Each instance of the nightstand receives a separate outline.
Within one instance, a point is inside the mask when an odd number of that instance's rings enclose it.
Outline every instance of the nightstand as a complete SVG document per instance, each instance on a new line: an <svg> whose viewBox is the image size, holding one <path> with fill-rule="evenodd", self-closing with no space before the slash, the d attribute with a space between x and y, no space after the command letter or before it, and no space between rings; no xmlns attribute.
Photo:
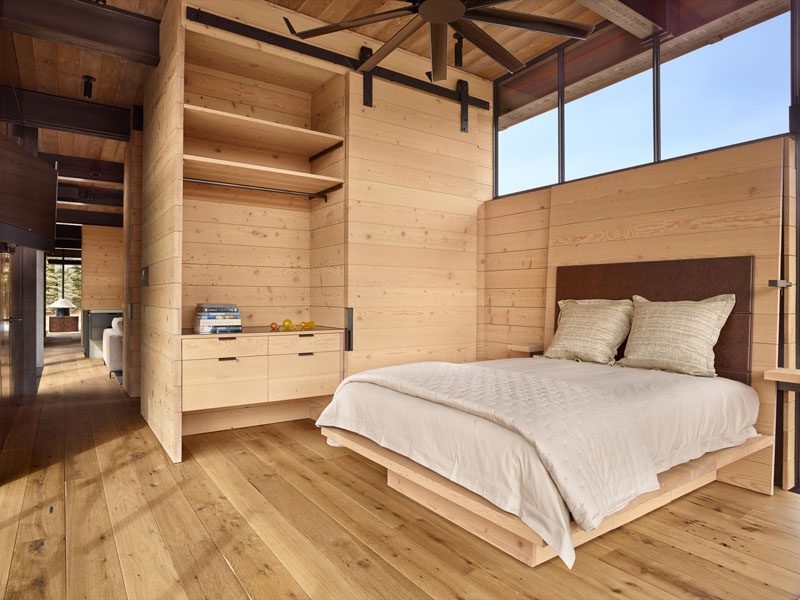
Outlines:
<svg viewBox="0 0 800 600"><path fill-rule="evenodd" d="M783 391L800 392L800 368L779 368L771 369L764 372L764 379L768 381L773 381L777 382L777 389Z"/></svg>
<svg viewBox="0 0 800 600"><path fill-rule="evenodd" d="M531 357L537 355L543 355L544 351L542 346L537 344L509 344L507 347L508 351L513 352L519 352L528 354Z"/></svg>

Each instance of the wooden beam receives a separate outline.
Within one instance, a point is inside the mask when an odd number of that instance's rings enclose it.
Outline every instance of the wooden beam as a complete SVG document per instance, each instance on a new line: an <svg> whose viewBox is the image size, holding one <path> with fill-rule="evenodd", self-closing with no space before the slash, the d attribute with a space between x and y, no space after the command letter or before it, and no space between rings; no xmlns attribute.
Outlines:
<svg viewBox="0 0 800 600"><path fill-rule="evenodd" d="M131 111L127 109L21 89L3 84L0 88L0 120L8 121L15 124L75 133L124 141L130 140Z"/></svg>
<svg viewBox="0 0 800 600"><path fill-rule="evenodd" d="M641 39L651 36L660 29L658 25L621 0L576 0L582 5L626 31ZM662 5L665 0L661 0Z"/></svg>
<svg viewBox="0 0 800 600"><path fill-rule="evenodd" d="M84 186L59 183L58 188L58 201L63 202L77 202L85 204L90 204L122 207L124 194L123 190L111 190Z"/></svg>
<svg viewBox="0 0 800 600"><path fill-rule="evenodd" d="M153 66L159 63L159 20L86 0L3 0L0 4L0 28L59 43L69 44L102 53Z"/></svg>
<svg viewBox="0 0 800 600"><path fill-rule="evenodd" d="M53 154L40 153L39 157L51 165L57 165L58 178L65 177L76 179L110 182L122 184L124 180L124 164L120 163L97 160Z"/></svg>
<svg viewBox="0 0 800 600"><path fill-rule="evenodd" d="M75 224L122 227L123 223L123 215L119 214L58 208L56 216L56 222L63 224Z"/></svg>

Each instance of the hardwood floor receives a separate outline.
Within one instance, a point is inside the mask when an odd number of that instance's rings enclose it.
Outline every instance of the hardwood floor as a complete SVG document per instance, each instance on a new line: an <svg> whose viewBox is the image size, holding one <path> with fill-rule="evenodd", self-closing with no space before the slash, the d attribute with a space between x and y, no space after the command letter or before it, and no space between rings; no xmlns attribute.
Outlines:
<svg viewBox="0 0 800 600"><path fill-rule="evenodd" d="M84 359L76 345L49 348L39 396L21 408L12 434L0 455L0 589L6 598L129 598L138 600L284 598L325 600L430 598L475 599L715 598L738 599L797 598L800 593L800 496L780 491L772 499L717 482L579 548L576 566L569 572L557 558L532 570L387 488L383 470L346 450L328 447L309 420L185 438L184 462L173 466L138 413L138 402L127 399L99 361Z"/></svg>

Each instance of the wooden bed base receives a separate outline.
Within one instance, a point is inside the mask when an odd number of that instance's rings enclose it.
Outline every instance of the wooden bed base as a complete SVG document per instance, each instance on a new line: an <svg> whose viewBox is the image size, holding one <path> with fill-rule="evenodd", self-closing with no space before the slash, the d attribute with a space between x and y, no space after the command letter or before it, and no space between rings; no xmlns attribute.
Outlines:
<svg viewBox="0 0 800 600"><path fill-rule="evenodd" d="M387 485L530 566L536 566L556 556L555 552L534 532L516 516L501 510L483 498L403 456L387 449L360 435L337 428L323 427L322 432L327 438L387 468ZM577 546L648 513L683 495L714 481L718 480L766 494L772 495L772 482L761 475L753 477L744 462L738 470L736 463L745 457L749 457L748 462L763 462L772 464L775 437L762 435L748 440L742 445L708 453L697 459L678 465L658 475L660 489L635 498L624 508L606 518L595 530L586 532L572 522L573 544Z"/></svg>

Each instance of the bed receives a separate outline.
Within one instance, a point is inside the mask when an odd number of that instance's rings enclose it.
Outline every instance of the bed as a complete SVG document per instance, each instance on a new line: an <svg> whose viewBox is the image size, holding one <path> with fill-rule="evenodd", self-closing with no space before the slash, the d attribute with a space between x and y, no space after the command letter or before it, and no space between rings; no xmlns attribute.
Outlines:
<svg viewBox="0 0 800 600"><path fill-rule="evenodd" d="M772 437L758 435L754 428L760 401L750 384L753 299L753 257L726 258L560 267L557 272L556 299L625 298L637 293L653 300L697 300L723 293L736 293L737 302L715 346L717 378L704 378L665 372L542 358L496 360L464 365L428 363L372 371L345 382L318 422L325 436L387 467L389 485L531 566L559 555L569 567L575 559L575 546L646 513L689 491L718 479L771 494L770 464L755 476L750 470L744 479L735 464L748 455L771 456ZM496 395L500 406L508 399L542 395L536 418L528 418L529 406L505 408L506 421L461 405L471 395Z"/></svg>

